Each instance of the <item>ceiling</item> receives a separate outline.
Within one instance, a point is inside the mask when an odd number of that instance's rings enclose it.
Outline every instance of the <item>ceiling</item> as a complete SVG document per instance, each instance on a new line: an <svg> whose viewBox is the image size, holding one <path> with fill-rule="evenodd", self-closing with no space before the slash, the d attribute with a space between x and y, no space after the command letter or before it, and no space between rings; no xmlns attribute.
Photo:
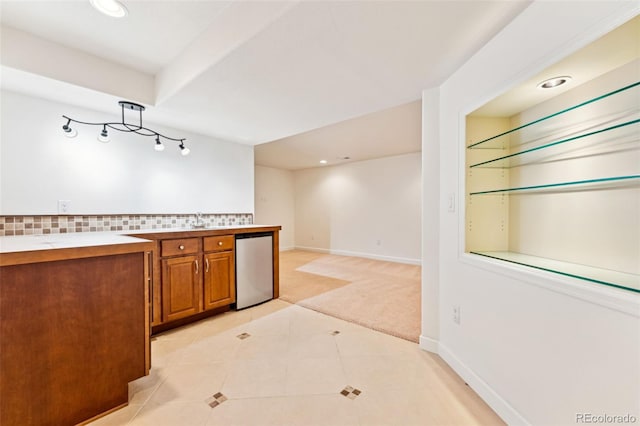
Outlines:
<svg viewBox="0 0 640 426"><path fill-rule="evenodd" d="M125 1L129 14L125 19L114 19L98 13L87 1L26 1L2 1L0 22L5 25L21 30L59 44L75 48L127 66L139 71L151 74L155 74L174 59L203 31L212 24L215 20L230 3L222 1L200 2L171 2L157 1L152 3L136 1Z"/></svg>
<svg viewBox="0 0 640 426"><path fill-rule="evenodd" d="M640 58L640 16L637 16L586 46L511 89L474 111L471 115L492 117L510 117L541 102L561 94L606 73L630 63ZM557 76L568 76L573 77L569 83L552 89L540 89L536 86L541 82Z"/></svg>
<svg viewBox="0 0 640 426"><path fill-rule="evenodd" d="M327 166L421 151L422 111L421 100L395 107L313 130L265 144L257 145L255 149L255 163L259 165L283 169L295 170L323 166ZM325 160L326 164L320 164L319 160Z"/></svg>
<svg viewBox="0 0 640 426"><path fill-rule="evenodd" d="M324 154L322 145L339 144L341 154L359 157L393 155L404 142L394 138L380 126L385 121L356 118L390 108L389 122L406 127L406 133L416 132L415 119L420 119L416 102L424 89L441 84L447 77L528 5L527 1L193 1L123 1L130 14L118 20L101 15L87 1L22 1L0 1L2 88L118 115L117 100L125 99L146 104L145 121L250 145L285 139L283 144L306 155ZM343 125L337 125L312 138L307 132L350 119L373 126L364 139L357 138ZM397 118L397 111L410 111L406 118ZM286 139L300 134L295 143ZM415 146L401 148L416 151Z"/></svg>
<svg viewBox="0 0 640 426"><path fill-rule="evenodd" d="M293 170L323 166L318 161L327 160L326 166L387 156L421 151L421 101L416 101L399 106L256 146L255 153L255 164ZM470 114L476 116L510 117L541 102L554 97L599 76L637 60L640 56L640 15L553 65L507 91ZM537 89L537 84L551 77L569 75L573 78L569 84L549 90Z"/></svg>

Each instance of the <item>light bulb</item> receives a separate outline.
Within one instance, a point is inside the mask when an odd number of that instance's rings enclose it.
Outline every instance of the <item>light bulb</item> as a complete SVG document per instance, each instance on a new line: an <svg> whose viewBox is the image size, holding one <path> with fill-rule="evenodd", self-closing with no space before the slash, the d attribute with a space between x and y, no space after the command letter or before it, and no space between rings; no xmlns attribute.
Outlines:
<svg viewBox="0 0 640 426"><path fill-rule="evenodd" d="M190 151L190 149L186 147L185 147L183 142L181 142L179 146L182 155L185 156L189 155Z"/></svg>
<svg viewBox="0 0 640 426"><path fill-rule="evenodd" d="M77 136L77 134L78 134L76 130L66 125L63 126L64 135L69 138L73 138Z"/></svg>
<svg viewBox="0 0 640 426"><path fill-rule="evenodd" d="M159 152L163 151L165 148L164 146L159 139L159 137L156 138L156 143L154 147L155 150Z"/></svg>
<svg viewBox="0 0 640 426"><path fill-rule="evenodd" d="M65 130L65 131L64 135L69 138L76 138L74 137L78 136L78 131L75 129L68 129L70 130Z"/></svg>
<svg viewBox="0 0 640 426"><path fill-rule="evenodd" d="M105 126L98 136L97 138L100 142L107 143L111 140L110 139L107 131Z"/></svg>

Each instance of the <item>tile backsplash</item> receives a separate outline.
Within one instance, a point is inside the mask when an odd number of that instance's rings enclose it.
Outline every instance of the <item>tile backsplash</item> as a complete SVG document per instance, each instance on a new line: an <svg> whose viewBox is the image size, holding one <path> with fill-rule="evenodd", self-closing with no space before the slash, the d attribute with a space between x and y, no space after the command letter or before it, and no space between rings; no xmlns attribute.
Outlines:
<svg viewBox="0 0 640 426"><path fill-rule="evenodd" d="M0 236L25 235L82 232L92 232L171 228L187 228L196 218L194 214L167 215L163 214L154 215L143 214L139 215L73 215L51 216L0 216ZM203 214L202 218L207 226L222 226L245 225L253 223L253 216L250 212L245 214Z"/></svg>

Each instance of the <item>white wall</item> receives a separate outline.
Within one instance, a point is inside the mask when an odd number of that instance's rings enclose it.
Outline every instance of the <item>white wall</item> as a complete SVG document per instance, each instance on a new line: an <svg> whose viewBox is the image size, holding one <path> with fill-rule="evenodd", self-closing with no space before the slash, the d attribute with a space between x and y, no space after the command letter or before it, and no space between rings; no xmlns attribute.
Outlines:
<svg viewBox="0 0 640 426"><path fill-rule="evenodd" d="M636 186L604 191L580 191L561 194L540 194L536 197L515 197L509 206L511 210L509 241L511 251L640 275L640 188ZM533 183L551 183L551 177L560 183L607 177L640 175L640 132L637 124L621 128L546 150L545 161L514 169L510 175L512 186L523 186ZM590 99L637 82L640 76L640 60L636 60L525 111L512 120L518 125L569 107L586 99ZM635 87L563 115L545 124L544 130L550 132L555 128L559 135L594 122L599 117L609 118L608 126L639 118L638 112L630 116L628 112L640 109L640 89Z"/></svg>
<svg viewBox="0 0 640 426"><path fill-rule="evenodd" d="M295 209L294 184L294 176L292 171L255 165L255 208L254 223L259 224L270 224L283 226L279 236L280 250L288 250L294 248L295 223L294 218Z"/></svg>
<svg viewBox="0 0 640 426"><path fill-rule="evenodd" d="M119 111L116 106L115 116L9 92L3 91L1 102L1 129L0 215L36 215L57 214L57 200L70 200L70 214L176 213L252 213L254 200L253 189L254 182L253 147L237 144L143 122L144 125L172 137L186 137L191 154L185 157L181 156L176 144L165 142L165 152L155 152L153 138L110 131L111 143L104 144L96 140L99 127L77 125L78 136L72 139L66 138L61 129L64 123L63 114L82 121L120 121ZM135 121L135 117L125 114L127 121Z"/></svg>
<svg viewBox="0 0 640 426"><path fill-rule="evenodd" d="M439 310L439 339L434 345L431 324L423 323L423 348L436 348L443 358L510 424L561 425L576 424L576 413L635 415L640 419L640 305L637 295L611 288L482 259L464 253L464 207L448 213L447 202L449 194L457 194L457 200L464 199L464 116L479 106L607 32L639 12L637 2L554 2L536 1L530 6L436 90L424 91L424 128L436 129L423 137L423 160L426 164L434 154L440 156L439 205L425 204L423 238L429 250L439 249L438 303L423 294L423 309ZM461 308L461 325L453 323L451 313L453 305ZM423 269L430 269L432 260L424 255ZM429 198L434 187L425 185L424 198ZM424 282L422 286L433 294L433 282ZM439 233L438 242L426 241Z"/></svg>
<svg viewBox="0 0 640 426"><path fill-rule="evenodd" d="M295 247L326 252L410 263L419 263L421 255L421 153L403 155L294 172L295 180Z"/></svg>
<svg viewBox="0 0 640 426"><path fill-rule="evenodd" d="M439 87L424 91L423 96L422 109L423 121L422 130L423 148L428 148L428 154L422 153L422 258L421 279L421 327L420 346L424 349L434 352L438 352L439 329L439 313L438 306L439 294L440 252L439 248L440 234L440 207L441 197L439 184L440 168L439 142L440 138L440 107L440 92ZM458 202L454 193L445 194L446 201L452 204L446 208L456 211Z"/></svg>

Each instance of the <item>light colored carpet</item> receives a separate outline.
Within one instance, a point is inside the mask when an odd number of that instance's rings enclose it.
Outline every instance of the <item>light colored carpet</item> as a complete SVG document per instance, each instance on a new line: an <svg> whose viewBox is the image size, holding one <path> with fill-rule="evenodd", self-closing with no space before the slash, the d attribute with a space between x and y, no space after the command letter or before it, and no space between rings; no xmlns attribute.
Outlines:
<svg viewBox="0 0 640 426"><path fill-rule="evenodd" d="M418 342L420 331L420 267L416 266L361 258L312 253L295 250L281 253L281 288L296 287L288 292L292 294L312 296L296 300L295 303L313 310L358 324L411 341ZM313 283L329 279L337 282L327 281L322 285ZM296 275L287 270L293 267L296 273L308 275ZM299 278L296 282L289 281L289 277Z"/></svg>
<svg viewBox="0 0 640 426"><path fill-rule="evenodd" d="M311 252L299 251L288 251L280 254L280 284L279 288L280 294L279 299L295 304L302 300L328 292L349 284L349 281L333 278L326 276L299 271L299 268L312 261L325 255Z"/></svg>

